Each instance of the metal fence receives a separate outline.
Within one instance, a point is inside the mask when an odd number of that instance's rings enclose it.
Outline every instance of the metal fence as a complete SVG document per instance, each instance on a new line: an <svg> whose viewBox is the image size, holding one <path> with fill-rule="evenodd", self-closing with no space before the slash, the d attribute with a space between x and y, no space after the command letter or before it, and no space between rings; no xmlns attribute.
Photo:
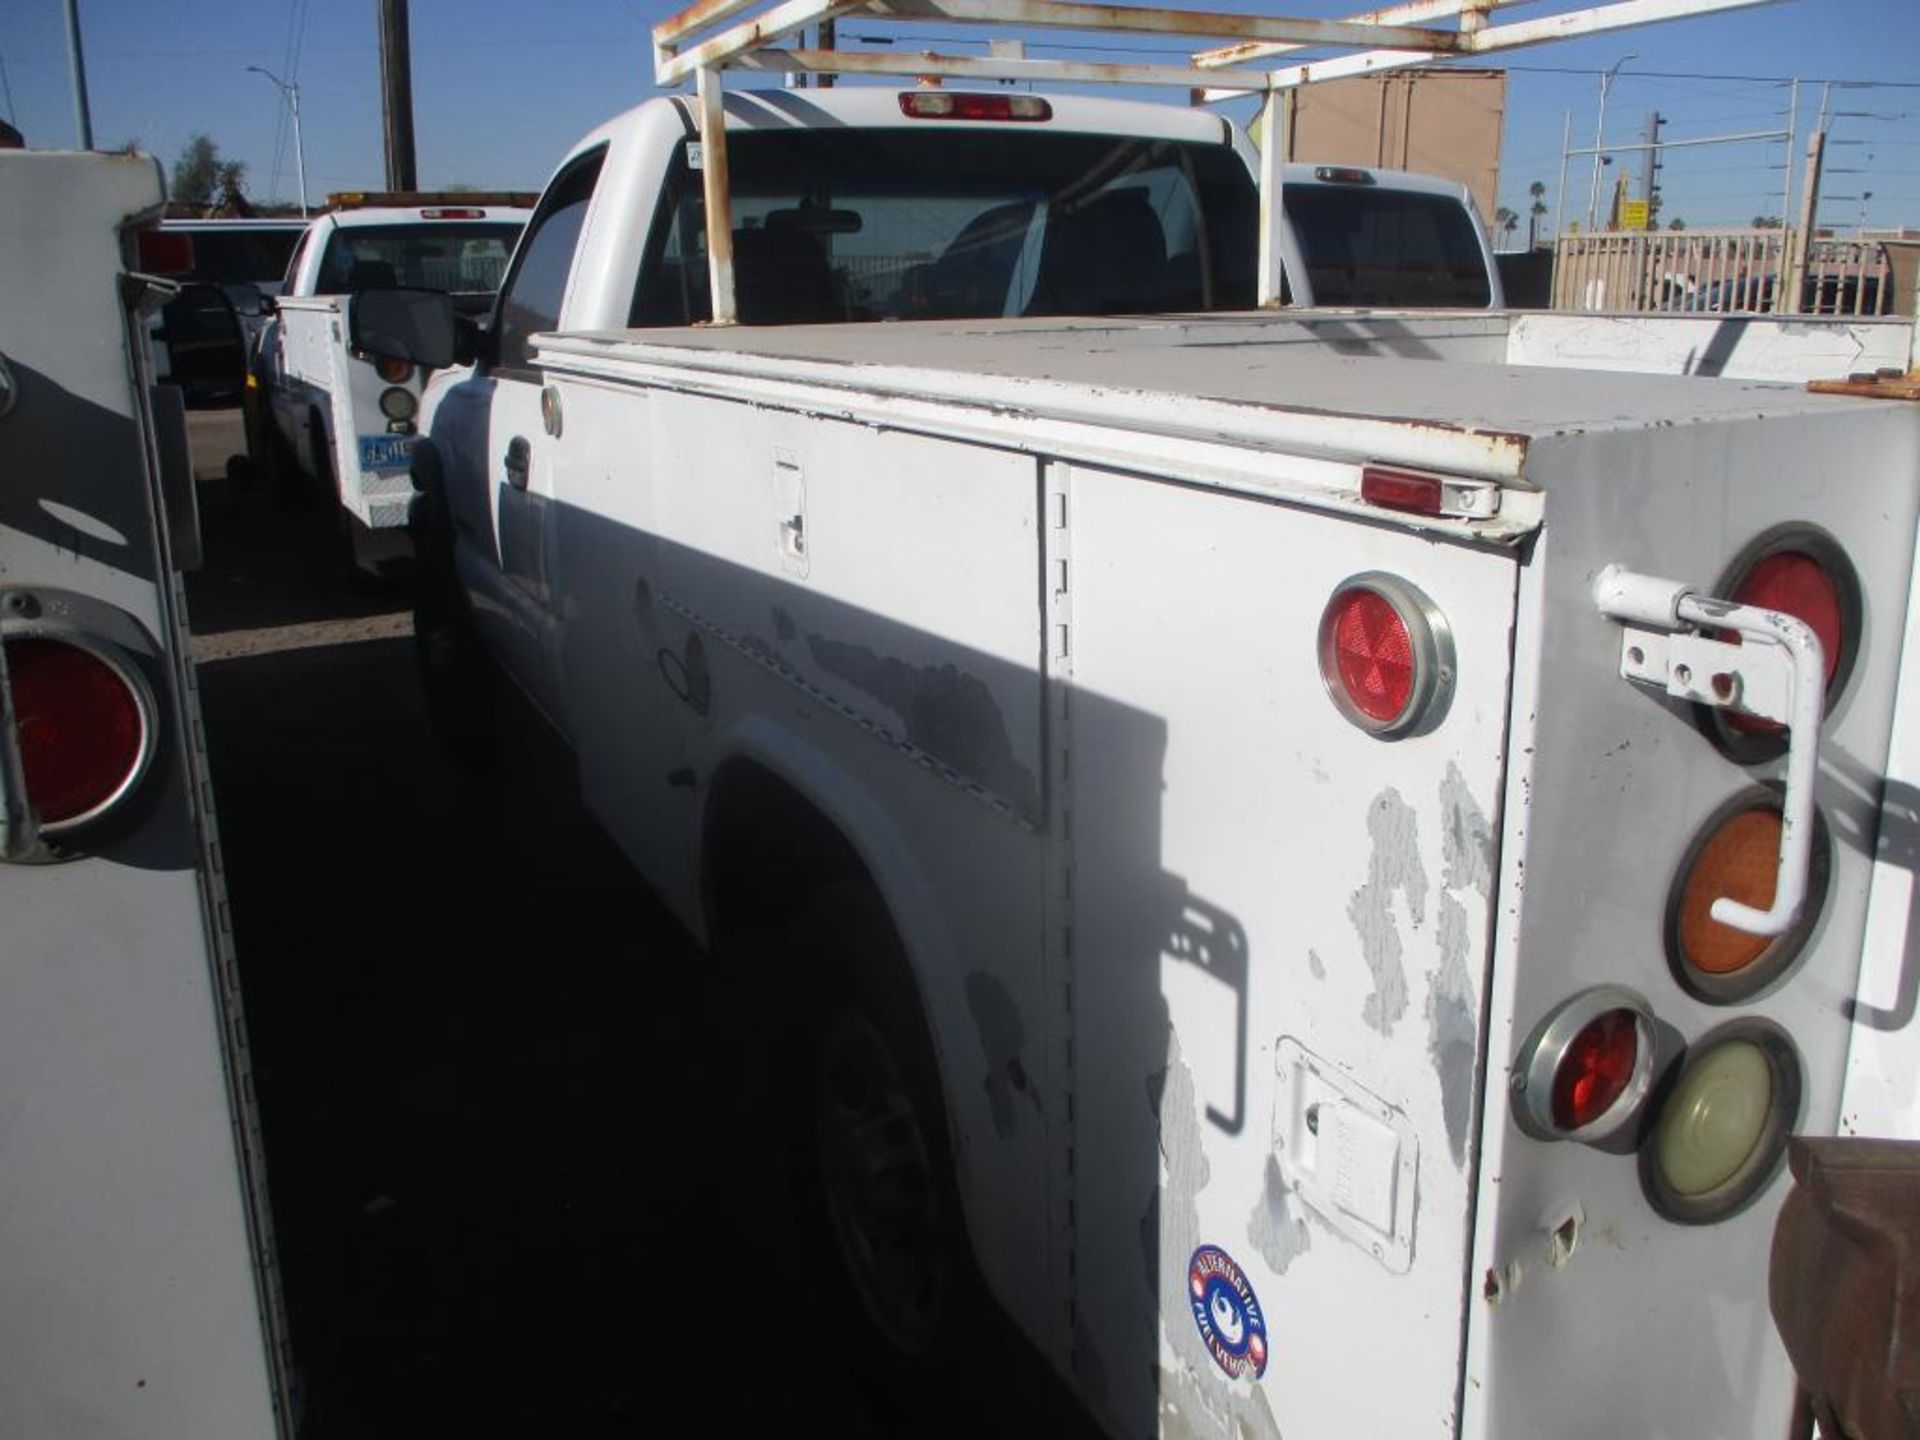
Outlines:
<svg viewBox="0 0 1920 1440"><path fill-rule="evenodd" d="M1802 267L1795 264L1793 231L1768 229L1668 232L1620 232L1561 236L1556 251L1552 303L1555 310L1630 312L1682 311L1872 315L1887 313L1892 295L1886 249L1877 241L1815 240ZM1783 289L1779 277L1801 273L1796 304Z"/></svg>

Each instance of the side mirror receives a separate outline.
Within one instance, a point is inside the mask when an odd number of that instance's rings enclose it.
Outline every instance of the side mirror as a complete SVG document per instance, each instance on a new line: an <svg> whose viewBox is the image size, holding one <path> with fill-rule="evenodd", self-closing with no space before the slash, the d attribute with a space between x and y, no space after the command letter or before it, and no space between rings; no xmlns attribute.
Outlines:
<svg viewBox="0 0 1920 1440"><path fill-rule="evenodd" d="M396 359L429 368L442 368L457 361L455 316L451 296L441 291L413 288L366 289L349 295L347 302L350 343L354 350L377 358Z"/></svg>
<svg viewBox="0 0 1920 1440"><path fill-rule="evenodd" d="M496 358L494 336L484 316L455 314L455 364L478 364L484 367L492 365Z"/></svg>
<svg viewBox="0 0 1920 1440"><path fill-rule="evenodd" d="M246 319L258 319L271 311L271 300L254 284L243 282L225 284L221 287L237 316Z"/></svg>

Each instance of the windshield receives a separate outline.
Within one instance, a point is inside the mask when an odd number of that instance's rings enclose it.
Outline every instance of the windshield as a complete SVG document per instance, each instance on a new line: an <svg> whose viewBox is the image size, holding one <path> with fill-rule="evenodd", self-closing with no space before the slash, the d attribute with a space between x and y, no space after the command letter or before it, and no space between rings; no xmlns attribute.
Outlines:
<svg viewBox="0 0 1920 1440"><path fill-rule="evenodd" d="M889 129L742 133L728 136L737 306L745 323L1161 312L1245 308L1253 304L1257 198L1247 167L1227 146L1039 132ZM683 325L710 317L701 179L683 144L658 212L630 314L634 325Z"/></svg>
<svg viewBox="0 0 1920 1440"><path fill-rule="evenodd" d="M1483 307L1492 303L1485 258L1471 215L1459 201L1449 196L1360 186L1302 185L1286 188L1284 206L1304 259L1314 304L1323 306L1410 307Z"/></svg>
<svg viewBox="0 0 1920 1440"><path fill-rule="evenodd" d="M316 294L341 294L371 288L416 287L455 292L490 292L497 289L522 225L516 224L445 223L341 228L333 231L322 261Z"/></svg>

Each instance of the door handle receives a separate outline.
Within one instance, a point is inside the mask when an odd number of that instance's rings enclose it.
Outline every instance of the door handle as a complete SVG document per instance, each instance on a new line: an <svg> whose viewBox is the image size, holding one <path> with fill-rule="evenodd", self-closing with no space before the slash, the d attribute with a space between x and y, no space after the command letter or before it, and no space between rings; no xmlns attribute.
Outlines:
<svg viewBox="0 0 1920 1440"><path fill-rule="evenodd" d="M530 444L524 437L513 437L509 442L503 462L507 483L516 490L525 491L528 486L530 459Z"/></svg>
<svg viewBox="0 0 1920 1440"><path fill-rule="evenodd" d="M1809 625L1785 613L1708 596L1682 583L1633 573L1609 564L1595 579L1592 592L1601 614L1623 623L1621 678L1666 691L1677 698L1786 723L1789 738L1775 896L1769 910L1760 910L1723 895L1713 900L1709 913L1716 922L1754 935L1777 936L1792 928L1807 897L1820 731L1825 707L1825 662L1820 641ZM1745 645L1709 637L1727 629L1738 633Z"/></svg>

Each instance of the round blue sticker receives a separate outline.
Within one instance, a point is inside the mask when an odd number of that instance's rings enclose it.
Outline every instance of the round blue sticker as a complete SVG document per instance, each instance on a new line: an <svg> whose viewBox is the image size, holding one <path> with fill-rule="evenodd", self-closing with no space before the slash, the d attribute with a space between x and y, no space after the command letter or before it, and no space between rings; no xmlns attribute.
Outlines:
<svg viewBox="0 0 1920 1440"><path fill-rule="evenodd" d="M1204 1244L1194 1251L1189 1264L1189 1299L1194 1320L1202 1338L1217 1365L1231 1378L1259 1378L1265 1371L1268 1355L1268 1340L1264 1318L1258 1299L1240 1266L1221 1248Z"/></svg>

